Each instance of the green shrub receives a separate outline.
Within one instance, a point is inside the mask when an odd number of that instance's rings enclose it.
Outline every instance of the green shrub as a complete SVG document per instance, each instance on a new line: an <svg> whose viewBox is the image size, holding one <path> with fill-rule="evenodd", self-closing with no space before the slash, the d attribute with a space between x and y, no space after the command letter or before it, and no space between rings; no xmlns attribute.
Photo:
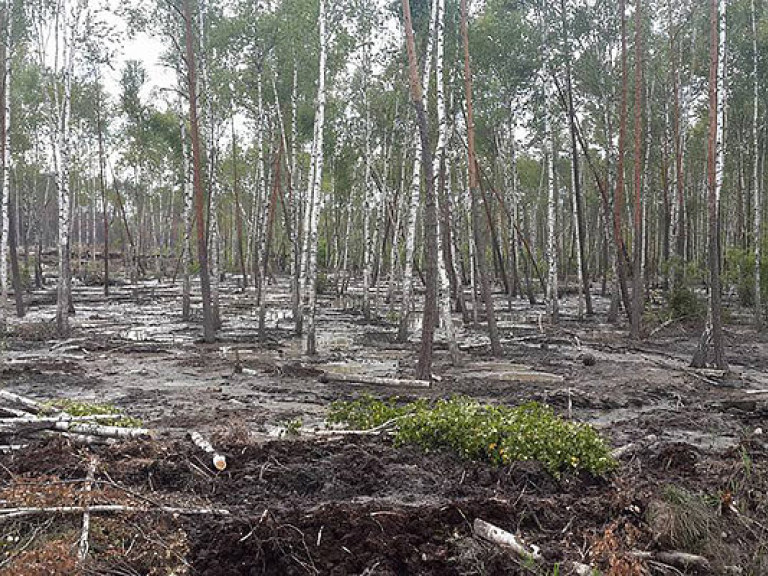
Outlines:
<svg viewBox="0 0 768 576"><path fill-rule="evenodd" d="M81 402L69 399L61 399L45 404L50 409L63 411L74 417L87 416L104 416L104 418L97 418L100 424L123 427L138 428L142 426L142 421L136 418L125 416L117 407L107 404L100 404Z"/></svg>
<svg viewBox="0 0 768 576"><path fill-rule="evenodd" d="M336 402L331 407L328 420L333 423L344 423L363 429L372 428L396 419L395 440L396 445L414 444L426 451L448 449L467 459L489 462L496 465L504 465L517 461L537 461L542 463L550 473L557 477L565 470L584 470L600 476L617 466L603 440L591 426L565 420L555 415L551 408L534 402L515 407L484 405L468 397L455 397L430 404L425 399L400 406L395 398L385 401L366 398L352 402Z"/></svg>
<svg viewBox="0 0 768 576"><path fill-rule="evenodd" d="M706 313L706 305L692 289L688 287L678 287L673 289L670 295L668 305L668 310L671 317L676 319L687 318L703 318Z"/></svg>

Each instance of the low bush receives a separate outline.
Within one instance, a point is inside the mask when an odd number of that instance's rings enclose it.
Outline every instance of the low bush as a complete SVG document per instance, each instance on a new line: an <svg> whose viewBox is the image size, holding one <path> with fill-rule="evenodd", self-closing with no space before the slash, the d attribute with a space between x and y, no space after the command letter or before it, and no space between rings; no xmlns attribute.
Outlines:
<svg viewBox="0 0 768 576"><path fill-rule="evenodd" d="M65 412L74 417L91 416L99 416L98 421L100 424L123 427L134 428L139 428L144 423L139 419L124 415L117 407L107 404L98 404L85 402L81 402L69 399L60 399L48 403L47 406L51 411L60 410Z"/></svg>
<svg viewBox="0 0 768 576"><path fill-rule="evenodd" d="M432 403L422 400L406 404L399 404L396 399L383 401L368 397L351 402L336 402L331 407L328 419L330 423L342 423L361 429L369 429L393 421L395 425L394 439L397 445L414 444L426 451L448 449L467 459L489 462L496 465L505 465L517 461L540 461L553 476L558 477L565 471L585 470L595 475L602 475L615 468L616 463L604 441L591 426L566 420L556 415L550 407L533 402L516 407L484 405L471 398L457 397Z"/></svg>

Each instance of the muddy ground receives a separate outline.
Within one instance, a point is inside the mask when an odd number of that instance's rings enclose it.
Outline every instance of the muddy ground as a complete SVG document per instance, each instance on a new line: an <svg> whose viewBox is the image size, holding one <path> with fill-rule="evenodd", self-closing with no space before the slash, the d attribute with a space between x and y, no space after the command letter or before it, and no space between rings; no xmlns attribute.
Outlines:
<svg viewBox="0 0 768 576"><path fill-rule="evenodd" d="M154 440L84 448L53 438L0 457L0 498L4 506L57 506L89 503L217 509L230 514L116 513L94 517L88 562L76 566L75 555L82 520L79 516L43 515L21 520L2 519L5 538L0 544L0 574L198 574L202 575L301 574L570 574L582 563L616 576L652 574L768 574L768 449L763 431L768 423L768 340L749 326L746 313L733 304L726 332L729 358L735 375L724 381L687 369L702 326L693 321L672 323L638 344L626 340L627 327L603 324L608 301L597 298L598 317L578 321L574 297L565 297L562 326L552 330L542 323L543 308L519 300L499 314L505 358L492 360L482 330L461 329L462 367L451 367L445 345L439 338L434 372L439 378L430 390L318 382L321 371L408 378L414 373L418 324L408 345L395 344L396 326L385 302L379 302L379 320L366 323L359 313L359 293L340 298L326 294L320 302L318 357L304 357L301 339L293 337L286 280L270 286L267 338L258 340L255 296L227 282L222 303L224 325L216 344L202 345L199 326L181 321L180 288L156 282L116 287L106 302L99 287L76 287L72 338L58 341L53 335L54 291L34 292L26 319L14 321L4 345L0 381L5 389L39 399L65 398L115 404L157 432ZM547 402L564 416L593 423L621 453L619 470L606 478L566 476L556 481L537 464L527 463L501 468L461 460L454 455L393 446L387 436L335 438L311 434L321 428L329 403L362 395L409 398L467 395L495 403ZM472 525L476 517L494 523L542 550L543 563L523 559L473 536ZM214 473L206 456L184 438L190 429L204 433L228 459L227 471ZM684 552L707 558L709 566L686 566L657 553ZM83 489L92 455L99 458L92 492ZM305 432L298 437L278 437L300 423ZM584 366L583 354L595 356L595 366Z"/></svg>

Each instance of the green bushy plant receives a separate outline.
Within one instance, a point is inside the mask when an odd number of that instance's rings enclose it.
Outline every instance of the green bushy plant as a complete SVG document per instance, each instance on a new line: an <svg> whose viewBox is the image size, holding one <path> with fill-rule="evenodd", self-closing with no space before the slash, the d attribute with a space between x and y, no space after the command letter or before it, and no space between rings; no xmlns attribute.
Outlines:
<svg viewBox="0 0 768 576"><path fill-rule="evenodd" d="M671 317L676 319L687 318L703 318L706 313L706 305L700 297L689 287L685 286L681 286L673 289L669 296L668 307L668 311Z"/></svg>
<svg viewBox="0 0 768 576"><path fill-rule="evenodd" d="M99 416L98 420L100 424L123 427L134 428L139 428L143 424L141 420L133 417L125 416L115 405L81 402L69 399L62 399L50 402L46 405L51 411L60 410L65 412L74 417L89 416Z"/></svg>
<svg viewBox="0 0 768 576"><path fill-rule="evenodd" d="M448 449L467 459L489 462L496 465L506 465L516 461L540 461L553 476L558 477L566 470L584 470L600 476L615 468L616 463L604 441L591 426L566 420L556 415L551 408L534 402L515 407L485 405L466 397L456 397L432 403L423 400L401 405L394 399L384 401L367 398L351 402L336 402L331 407L328 420L334 423L343 423L363 429L372 428L396 419L395 440L396 445L414 444L426 451Z"/></svg>

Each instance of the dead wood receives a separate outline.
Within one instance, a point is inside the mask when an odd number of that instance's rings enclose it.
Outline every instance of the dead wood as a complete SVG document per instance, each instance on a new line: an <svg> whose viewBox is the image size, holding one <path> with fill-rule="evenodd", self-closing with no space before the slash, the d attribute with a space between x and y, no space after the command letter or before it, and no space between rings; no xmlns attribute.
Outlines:
<svg viewBox="0 0 768 576"><path fill-rule="evenodd" d="M229 510L209 508L183 508L162 506L146 507L108 504L110 505L76 506L30 507L0 508L0 522L10 519L43 515L79 515L87 512L91 514L107 514L122 513L131 514L154 513L162 513L182 516L187 515L211 515L226 516L231 514Z"/></svg>
<svg viewBox="0 0 768 576"><path fill-rule="evenodd" d="M358 374L344 374L332 372L325 372L319 377L319 381L323 383L336 382L361 385L367 385L397 387L431 388L431 382L424 380L401 379L395 378L377 377Z"/></svg>
<svg viewBox="0 0 768 576"><path fill-rule="evenodd" d="M189 433L188 437L197 447L212 456L212 462L215 469L219 471L224 471L228 465L225 457L216 451L216 450L209 441L202 436L199 432L194 431Z"/></svg>
<svg viewBox="0 0 768 576"><path fill-rule="evenodd" d="M659 551L655 552L641 551L634 551L630 554L638 559L647 560L653 560L681 569L695 568L709 572L711 569L711 565L708 559L702 556L676 551Z"/></svg>
<svg viewBox="0 0 768 576"><path fill-rule="evenodd" d="M86 510L83 514L83 520L81 534L78 546L78 559L81 563L86 559L89 549L90 519L90 511ZM98 460L94 455L90 460L88 473L86 479L86 483L83 489L85 493L91 493Z"/></svg>
<svg viewBox="0 0 768 576"><path fill-rule="evenodd" d="M530 558L536 561L541 561L542 557L538 548L534 546L529 548L524 542L514 535L494 525L477 518L475 519L473 527L475 535L485 540L504 548L510 549L522 558L526 559Z"/></svg>

